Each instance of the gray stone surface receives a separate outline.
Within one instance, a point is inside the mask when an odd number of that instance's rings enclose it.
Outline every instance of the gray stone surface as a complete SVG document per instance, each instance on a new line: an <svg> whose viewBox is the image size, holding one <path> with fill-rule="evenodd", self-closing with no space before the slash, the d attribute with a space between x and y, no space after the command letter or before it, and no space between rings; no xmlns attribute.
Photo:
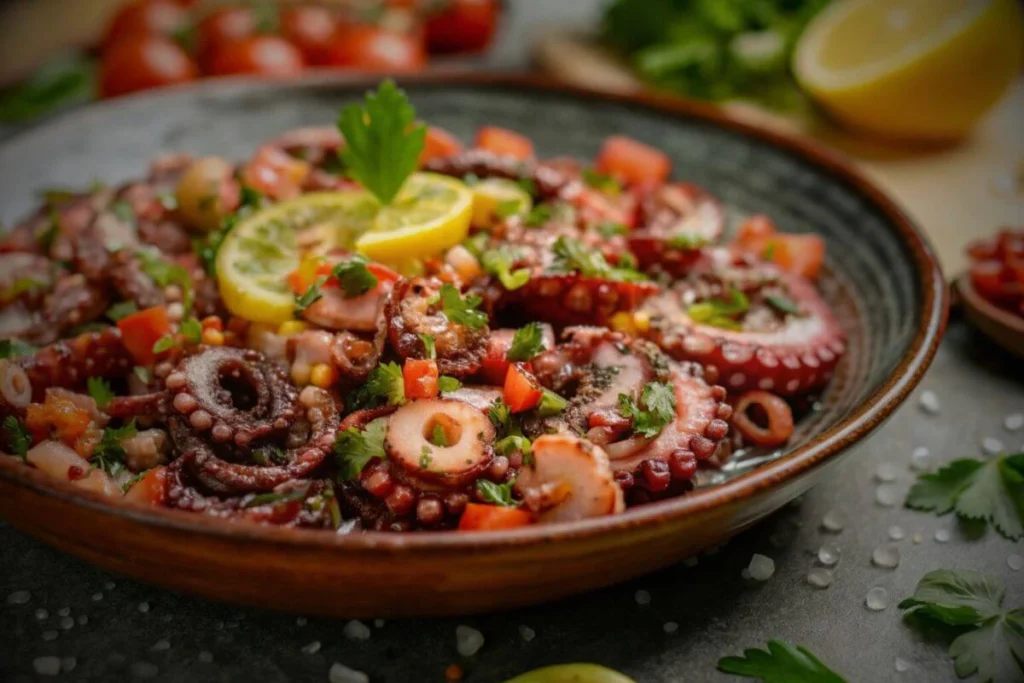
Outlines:
<svg viewBox="0 0 1024 683"><path fill-rule="evenodd" d="M288 615L206 602L112 576L52 550L5 525L0 528L0 680L15 683L55 679L34 673L33 660L41 656L74 657L74 669L55 680L91 682L147 680L162 683L193 681L326 681L333 661L367 672L374 683L413 683L444 680L444 667L455 662L465 667L467 683L492 683L538 666L575 661L597 662L619 669L642 683L733 680L715 670L716 659L779 637L805 645L851 681L916 683L956 681L942 643L927 641L902 623L895 606L927 571L938 568L973 569L1000 576L1008 583L1007 605L1024 606L1024 571L1011 571L1006 561L1010 553L1024 554L1024 543L1011 543L990 530L974 538L949 517L942 518L876 503L879 464L895 463L900 501L914 478L908 466L915 447L927 446L937 464L962 456L980 457L983 437L995 435L1015 450L1024 439L1024 431L1007 432L1003 416L1024 410L1024 366L956 322L920 389L871 440L857 447L831 477L790 506L691 568L679 566L589 595L529 609L458 619L389 621L373 629L370 640L354 641L344 638L345 621ZM819 547L832 542L842 551L831 586L822 590L806 583ZM900 566L892 571L871 566L872 550L889 541L888 529L895 524L903 529ZM481 630L487 641L474 657L463 658L456 653L455 630L462 623ZM775 559L776 572L769 581L752 586L740 576L755 552ZM865 608L865 597L873 586L887 589L891 606L879 613ZM917 404L923 390L935 391L943 405L939 416L926 415ZM823 533L819 523L831 509L846 522L840 534ZM9 604L6 597L17 591L30 591L28 603ZM948 544L935 543L934 533L943 528L952 534ZM520 638L521 624L537 632L531 643ZM909 671L896 673L897 656L912 664ZM636 591L650 592L650 604L638 605ZM69 609L75 625L61 624L63 608ZM309 655L302 649L317 640L322 646ZM679 624L675 633L665 633L666 621Z"/></svg>

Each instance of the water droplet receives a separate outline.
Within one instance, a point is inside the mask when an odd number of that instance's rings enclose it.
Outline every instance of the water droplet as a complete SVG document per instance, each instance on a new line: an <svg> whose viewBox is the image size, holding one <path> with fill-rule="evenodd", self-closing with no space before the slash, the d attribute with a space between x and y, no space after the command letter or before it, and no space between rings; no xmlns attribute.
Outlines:
<svg viewBox="0 0 1024 683"><path fill-rule="evenodd" d="M375 619L373 623L376 628L383 628L385 624L386 623L384 619Z"/></svg>
<svg viewBox="0 0 1024 683"><path fill-rule="evenodd" d="M896 488L891 485L881 485L876 488L875 495L875 499L877 504L884 507L894 507L899 501L899 494Z"/></svg>
<svg viewBox="0 0 1024 683"><path fill-rule="evenodd" d="M1024 566L1024 559L1021 555L1015 554L1010 554L1007 558L1006 562L1009 568L1014 571L1020 571Z"/></svg>
<svg viewBox="0 0 1024 683"><path fill-rule="evenodd" d="M1009 431L1017 431L1024 427L1024 414L1018 413L1006 415L1003 422L1004 428Z"/></svg>
<svg viewBox="0 0 1024 683"><path fill-rule="evenodd" d="M772 577L775 571L775 565L774 560L766 556L759 554L754 554L751 559L748 568L751 578L756 581L767 581Z"/></svg>
<svg viewBox="0 0 1024 683"><path fill-rule="evenodd" d="M833 533L839 533L843 530L844 524L842 517L836 511L828 511L822 519L821 526L823 530Z"/></svg>
<svg viewBox="0 0 1024 683"><path fill-rule="evenodd" d="M44 656L33 659L33 668L38 674L48 676L55 676L60 673L61 665L60 659L55 656Z"/></svg>
<svg viewBox="0 0 1024 683"><path fill-rule="evenodd" d="M886 609L889 603L889 596L887 591L881 587L876 587L869 590L866 596L865 604L871 611L881 611Z"/></svg>
<svg viewBox="0 0 1024 683"><path fill-rule="evenodd" d="M824 568L818 567L810 570L807 576L807 582L814 587L824 589L831 585L833 579L833 575L831 571Z"/></svg>
<svg viewBox="0 0 1024 683"><path fill-rule="evenodd" d="M361 621L355 620L347 622L343 630L343 635L350 640L363 641L370 639L372 635L371 629Z"/></svg>
<svg viewBox="0 0 1024 683"><path fill-rule="evenodd" d="M7 597L7 603L12 605L21 604L25 604L29 602L31 598L30 592L26 590L21 590L10 593Z"/></svg>
<svg viewBox="0 0 1024 683"><path fill-rule="evenodd" d="M343 665L335 661L332 665L329 671L329 683L369 683L369 678L367 674L350 668Z"/></svg>
<svg viewBox="0 0 1024 683"><path fill-rule="evenodd" d="M670 621L663 624L663 629L665 633L670 634L677 632L679 627L678 623Z"/></svg>
<svg viewBox="0 0 1024 683"><path fill-rule="evenodd" d="M156 642L151 648L152 651L165 651L170 649L170 642L166 639L161 639Z"/></svg>
<svg viewBox="0 0 1024 683"><path fill-rule="evenodd" d="M140 678L151 678L156 676L160 672L157 666L148 662L141 661L139 662L134 662L130 665L129 669L132 674L133 675Z"/></svg>
<svg viewBox="0 0 1024 683"><path fill-rule="evenodd" d="M872 554L872 562L879 567L892 569L898 567L901 559L899 548L894 545L888 544L876 548Z"/></svg>
<svg viewBox="0 0 1024 683"><path fill-rule="evenodd" d="M919 401L919 405L922 411L929 415L938 415L941 410L940 402L938 397L932 390L926 390L922 392Z"/></svg>
<svg viewBox="0 0 1024 683"><path fill-rule="evenodd" d="M41 621L47 619L49 615L47 610L43 608L40 608L35 610L34 614L36 619Z"/></svg>
<svg viewBox="0 0 1024 683"><path fill-rule="evenodd" d="M817 556L819 561L824 565L829 566L833 566L839 562L840 558L840 548L834 544L824 544L818 551Z"/></svg>
<svg viewBox="0 0 1024 683"><path fill-rule="evenodd" d="M935 532L934 536L934 540L939 543L947 543L950 539L950 532L945 529L940 529Z"/></svg>
<svg viewBox="0 0 1024 683"><path fill-rule="evenodd" d="M99 592L93 594L91 599L95 602L99 602L103 600L103 594Z"/></svg>
<svg viewBox="0 0 1024 683"><path fill-rule="evenodd" d="M208 651L201 651L198 657L200 662L207 663L213 662L214 658L212 653Z"/></svg>
<svg viewBox="0 0 1024 683"><path fill-rule="evenodd" d="M75 621L73 618L69 616L65 616L60 618L59 625L62 630L69 630L74 627Z"/></svg>
<svg viewBox="0 0 1024 683"><path fill-rule="evenodd" d="M929 469L930 465L930 452L928 448L922 446L914 449L911 455L911 459L910 468L915 471L925 471Z"/></svg>
<svg viewBox="0 0 1024 683"><path fill-rule="evenodd" d="M887 462L883 462L877 466L875 474L876 479L881 482L892 482L896 480L898 476L898 472L897 468L893 463Z"/></svg>
<svg viewBox="0 0 1024 683"><path fill-rule="evenodd" d="M996 438L990 436L982 439L981 446L983 453L992 456L1001 454L1005 449L1003 442Z"/></svg>
<svg viewBox="0 0 1024 683"><path fill-rule="evenodd" d="M308 622L307 618L301 616L296 618L296 625L301 627L306 625Z"/></svg>
<svg viewBox="0 0 1024 683"><path fill-rule="evenodd" d="M890 540L897 541L901 540L905 537L905 533L901 526L896 525L892 525L888 530L888 536Z"/></svg>
<svg viewBox="0 0 1024 683"><path fill-rule="evenodd" d="M321 641L313 641L301 647L301 652L307 655L311 655L315 654L320 651L321 647Z"/></svg>
<svg viewBox="0 0 1024 683"><path fill-rule="evenodd" d="M894 661L895 671L902 673L908 671L911 667L910 663L900 657L896 657Z"/></svg>
<svg viewBox="0 0 1024 683"><path fill-rule="evenodd" d="M524 625L520 625L518 628L519 635L524 641L528 642L532 641L536 637L536 633L533 629L528 626Z"/></svg>
<svg viewBox="0 0 1024 683"><path fill-rule="evenodd" d="M634 597L636 603L640 605L646 605L650 604L651 600L651 594L647 591L642 589L636 591Z"/></svg>
<svg viewBox="0 0 1024 683"><path fill-rule="evenodd" d="M150 609L148 602L143 602L138 605L138 611L142 613L148 613Z"/></svg>
<svg viewBox="0 0 1024 683"><path fill-rule="evenodd" d="M58 632L54 630L49 630L42 633L42 639L45 641L52 641L58 639Z"/></svg>
<svg viewBox="0 0 1024 683"><path fill-rule="evenodd" d="M462 656L473 656L481 649L485 641L483 634L478 630L468 626L462 625L456 626L456 644L458 653Z"/></svg>

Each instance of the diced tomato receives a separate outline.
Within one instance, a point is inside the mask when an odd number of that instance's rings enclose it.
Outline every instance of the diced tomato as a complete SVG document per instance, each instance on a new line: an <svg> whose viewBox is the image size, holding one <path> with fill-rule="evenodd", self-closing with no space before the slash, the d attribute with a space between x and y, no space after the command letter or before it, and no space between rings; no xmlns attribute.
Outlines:
<svg viewBox="0 0 1024 683"><path fill-rule="evenodd" d="M403 368L403 380L406 399L424 399L435 398L438 394L438 383L439 373L436 361L431 359L406 359Z"/></svg>
<svg viewBox="0 0 1024 683"><path fill-rule="evenodd" d="M418 162L422 165L433 159L450 157L462 150L463 145L454 135L439 127L431 126L427 128L424 147Z"/></svg>
<svg viewBox="0 0 1024 683"><path fill-rule="evenodd" d="M773 222L766 216L760 214L749 217L739 227L736 234L735 243L742 248L755 247L758 245L763 245L765 240L775 235L777 231Z"/></svg>
<svg viewBox="0 0 1024 683"><path fill-rule="evenodd" d="M460 531L479 531L509 529L527 526L533 522L533 516L527 511L515 508L484 504L468 503L458 525Z"/></svg>
<svg viewBox="0 0 1024 683"><path fill-rule="evenodd" d="M624 136L612 135L605 140L595 163L597 171L614 176L631 185L647 183L662 183L667 179L671 169L671 163L667 155L653 147Z"/></svg>
<svg viewBox="0 0 1024 683"><path fill-rule="evenodd" d="M532 158L534 154L533 144L531 140L522 134L503 128L491 126L486 126L479 129L475 141L475 147L487 150L502 156L510 156L522 160Z"/></svg>
<svg viewBox="0 0 1024 683"><path fill-rule="evenodd" d="M536 407L540 403L543 393L543 389L527 368L521 363L514 363L508 368L503 387L503 398L512 413L524 412Z"/></svg>
<svg viewBox="0 0 1024 683"><path fill-rule="evenodd" d="M445 10L429 18L426 24L426 33L428 49L436 53L477 52L486 50L494 36L500 8L498 0L455 0L445 4Z"/></svg>
<svg viewBox="0 0 1024 683"><path fill-rule="evenodd" d="M281 200L293 198L301 194L301 187L311 170L310 164L295 158L278 148L268 145L261 146L254 156L242 169L241 177L243 184L276 200Z"/></svg>
<svg viewBox="0 0 1024 683"><path fill-rule="evenodd" d="M401 276L397 272L386 266L379 263L373 262L366 265L367 270L377 278L379 290L383 284L396 282Z"/></svg>
<svg viewBox="0 0 1024 683"><path fill-rule="evenodd" d="M25 425L33 435L35 441L42 441L53 436L70 446L88 430L92 418L86 409L78 405L68 397L52 393L47 393L44 403L30 403L26 410Z"/></svg>
<svg viewBox="0 0 1024 683"><path fill-rule="evenodd" d="M515 330L492 330L488 341L488 345L483 358L481 367L478 374L481 380L488 385L503 385L509 370L511 363L507 358L507 353L510 348L515 334Z"/></svg>
<svg viewBox="0 0 1024 683"><path fill-rule="evenodd" d="M765 255L770 256L770 260L774 262L786 271L800 275L809 279L815 279L824 260L825 246L823 239L819 235L807 234L779 234L769 240L765 248Z"/></svg>
<svg viewBox="0 0 1024 683"><path fill-rule="evenodd" d="M130 501L152 505L163 505L167 497L167 468L163 466L158 466L147 471L140 480L133 485L126 493L124 499Z"/></svg>
<svg viewBox="0 0 1024 683"><path fill-rule="evenodd" d="M170 332L171 324L165 307L159 306L146 309L122 318L117 324L122 336L122 341L134 359L137 365L151 365L157 356L153 353L153 346L162 337Z"/></svg>

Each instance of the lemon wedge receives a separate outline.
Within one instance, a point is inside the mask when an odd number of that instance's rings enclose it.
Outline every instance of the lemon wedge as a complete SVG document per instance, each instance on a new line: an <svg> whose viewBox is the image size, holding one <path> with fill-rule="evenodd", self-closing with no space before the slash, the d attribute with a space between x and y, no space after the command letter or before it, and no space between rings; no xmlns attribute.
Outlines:
<svg viewBox="0 0 1024 683"><path fill-rule="evenodd" d="M472 224L479 227L486 227L491 225L499 218L511 215L528 213L532 207L532 198L519 184L511 180L500 178L489 178L481 181L471 187L473 195Z"/></svg>
<svg viewBox="0 0 1024 683"><path fill-rule="evenodd" d="M356 249L370 258L389 265L407 263L411 260L433 255L459 243L467 236L472 214L473 194L465 184L454 178L432 173L416 173L410 176L392 203L380 208L369 231L361 235L355 242Z"/></svg>
<svg viewBox="0 0 1024 683"><path fill-rule="evenodd" d="M545 667L531 671L506 681L506 683L635 683L631 678L602 666L584 663L577 663Z"/></svg>
<svg viewBox="0 0 1024 683"><path fill-rule="evenodd" d="M889 138L941 141L963 137L1020 72L1024 57L1024 20L1016 0L841 0L830 5L813 20L799 40L793 56L793 71L800 85L831 114L852 127Z"/></svg>
<svg viewBox="0 0 1024 683"><path fill-rule="evenodd" d="M225 304L232 313L251 321L278 324L292 319L295 306L294 294L287 283L287 275L297 269L301 259L306 253L317 253L339 246L351 247L358 235L368 230L379 211L379 204L366 192L326 192L309 194L265 208L244 219L226 236L217 253L216 266L219 289Z"/></svg>

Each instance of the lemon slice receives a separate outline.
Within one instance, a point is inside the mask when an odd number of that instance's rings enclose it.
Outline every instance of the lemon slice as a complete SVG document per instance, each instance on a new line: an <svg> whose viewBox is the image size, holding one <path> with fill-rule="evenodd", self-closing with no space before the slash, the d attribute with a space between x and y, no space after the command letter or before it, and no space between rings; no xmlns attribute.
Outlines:
<svg viewBox="0 0 1024 683"><path fill-rule="evenodd" d="M241 221L226 237L218 250L216 265L220 293L228 309L234 314L254 322L279 323L292 319L295 305L294 295L287 283L287 275L296 269L305 253L319 253L338 246L351 247L359 234L368 230L380 209L376 200L366 192L328 192L308 194L264 209Z"/></svg>
<svg viewBox="0 0 1024 683"><path fill-rule="evenodd" d="M792 65L799 84L833 115L852 126L887 137L944 141L963 136L1019 73L1024 55L1024 20L1016 0L841 0L830 5L812 21L797 44Z"/></svg>
<svg viewBox="0 0 1024 683"><path fill-rule="evenodd" d="M509 215L528 213L532 207L532 198L517 182L501 178L487 178L472 186L473 200L472 225L480 227L492 226L496 219Z"/></svg>
<svg viewBox="0 0 1024 683"><path fill-rule="evenodd" d="M552 666L530 671L505 682L507 683L635 683L631 678L607 668L595 664L578 663Z"/></svg>
<svg viewBox="0 0 1024 683"><path fill-rule="evenodd" d="M356 249L372 259L389 265L407 263L412 260L438 253L461 242L468 233L472 211L473 194L461 181L450 177L431 173L414 173L406 182L391 205L381 208L373 221L372 229L359 237L355 243Z"/></svg>

